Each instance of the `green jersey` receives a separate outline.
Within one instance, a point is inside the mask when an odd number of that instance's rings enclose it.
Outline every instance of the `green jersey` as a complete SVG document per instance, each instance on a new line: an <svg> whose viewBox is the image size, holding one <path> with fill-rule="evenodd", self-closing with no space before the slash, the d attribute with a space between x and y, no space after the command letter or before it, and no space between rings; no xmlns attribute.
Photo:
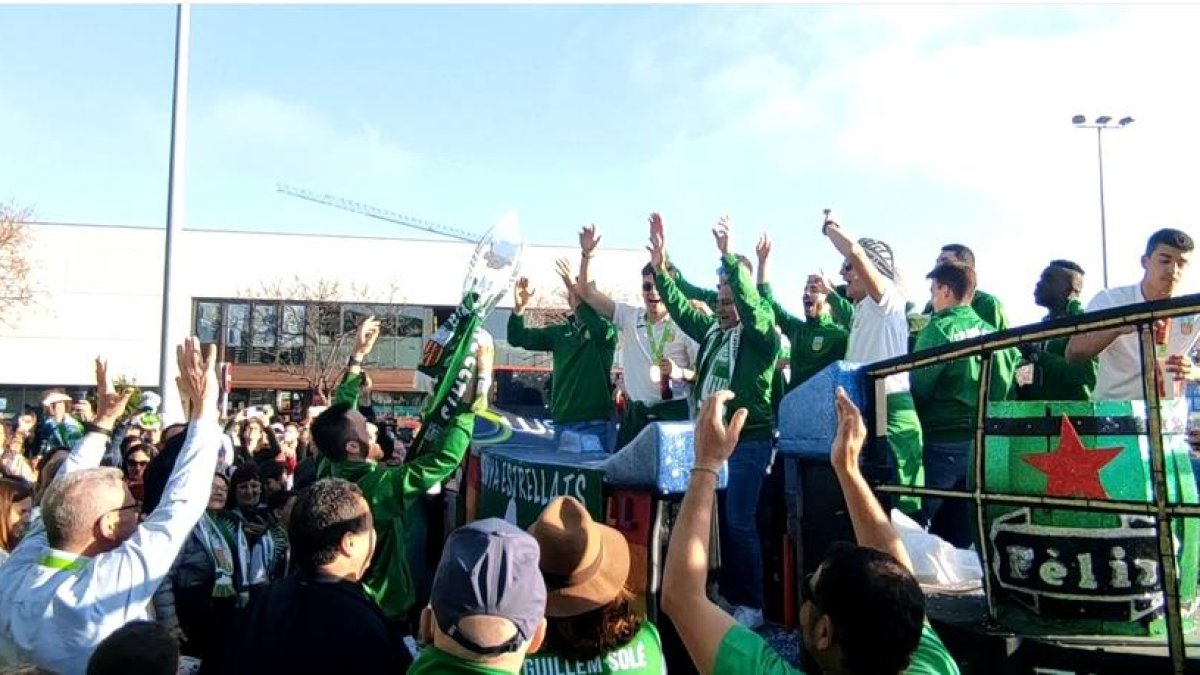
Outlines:
<svg viewBox="0 0 1200 675"><path fill-rule="evenodd" d="M407 554L407 522L416 500L433 486L439 484L455 471L469 447L474 425L474 413L469 412L458 415L439 440L433 451L428 451L396 467L353 460L333 461L321 457L318 464L318 478L341 478L353 482L358 486L371 509L377 540L371 563L362 581L365 590L389 618L403 618L415 601L416 593ZM344 381L346 393L352 387Z"/></svg>
<svg viewBox="0 0 1200 675"><path fill-rule="evenodd" d="M565 322L540 328L526 328L523 316L510 314L507 329L507 341L513 346L533 351L550 351L553 355L553 377L550 408L555 424L600 420L608 420L613 411L610 377L617 343L618 332L612 323L604 319L592 308L585 303L580 304L574 315Z"/></svg>
<svg viewBox="0 0 1200 675"><path fill-rule="evenodd" d="M742 433L742 439L762 440L771 438L774 421L771 399L779 337L774 328L775 316L769 305L761 297L736 257L729 253L722 259L740 318L739 325L723 331L716 316L707 316L691 307L681 290L670 276L660 273L656 274L656 284L673 320L687 335L699 343L697 379L692 393L697 403L718 389L731 389L737 397L726 413L729 417L738 406L747 408L749 415Z"/></svg>
<svg viewBox="0 0 1200 675"><path fill-rule="evenodd" d="M658 631L652 623L645 621L639 631L629 643L606 654L587 661L569 660L545 651L527 655L521 675L608 675L622 673L646 675L658 675L667 672Z"/></svg>
<svg viewBox="0 0 1200 675"><path fill-rule="evenodd" d="M915 369L910 376L911 392L921 424L925 441L948 442L971 440L974 436L977 420L981 358L974 356ZM996 332L968 306L960 305L947 308L932 315L930 322L917 336L916 352ZM1019 352L1011 348L993 353L993 378L990 394L991 400L1006 400L1009 396Z"/></svg>
<svg viewBox="0 0 1200 675"><path fill-rule="evenodd" d="M789 359L791 376L785 391L790 391L810 378L828 365L845 357L849 331L835 323L829 314L824 314L813 320L807 320L791 315L779 305L774 296L770 284L763 284L758 287L762 297L770 304L779 325L791 344Z"/></svg>
<svg viewBox="0 0 1200 675"><path fill-rule="evenodd" d="M791 667L770 647L762 637L737 623L727 631L718 649L713 670L714 675L753 673L757 675L803 675L803 671ZM925 623L917 648L911 656L910 665L905 671L905 675L958 675L959 671L957 664L931 626Z"/></svg>
<svg viewBox="0 0 1200 675"><path fill-rule="evenodd" d="M996 332L1005 330L1010 327L1001 302L996 296L977 289L970 305L977 315L992 327ZM928 302L923 313L930 316L933 312L932 305Z"/></svg>
<svg viewBox="0 0 1200 675"><path fill-rule="evenodd" d="M1069 336L1050 339L1038 344L1039 350L1033 355L1033 383L1018 387L1018 397L1023 400L1072 400L1089 401L1096 382L1098 359L1094 358L1083 362L1068 362L1065 356ZM1043 321L1049 321L1066 316L1076 316L1084 313L1084 309L1079 300L1072 298L1062 313L1050 312Z"/></svg>

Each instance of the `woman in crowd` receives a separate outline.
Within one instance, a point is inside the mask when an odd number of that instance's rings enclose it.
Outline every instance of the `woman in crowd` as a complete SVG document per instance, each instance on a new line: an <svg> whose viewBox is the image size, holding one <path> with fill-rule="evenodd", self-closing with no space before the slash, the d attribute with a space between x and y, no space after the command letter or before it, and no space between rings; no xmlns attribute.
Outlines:
<svg viewBox="0 0 1200 675"><path fill-rule="evenodd" d="M144 477L147 467L154 456L158 454L155 446L149 443L139 441L129 445L123 453L122 458L122 469L131 493L137 501L143 501L145 497L144 492Z"/></svg>
<svg viewBox="0 0 1200 675"><path fill-rule="evenodd" d="M159 621L181 640L181 654L199 659L204 673L220 672L218 665L228 628L233 622L236 602L234 545L216 521L216 517L226 505L230 482L222 473L214 473L207 510L185 544L171 571L154 598L155 611Z"/></svg>
<svg viewBox="0 0 1200 675"><path fill-rule="evenodd" d="M0 478L0 565L4 564L11 552L15 547L29 522L32 505L33 489L28 483L7 478Z"/></svg>
<svg viewBox="0 0 1200 675"><path fill-rule="evenodd" d="M552 501L529 529L541 549L540 565L547 588L546 618L548 623L544 645L538 653L526 656L524 675L536 675L566 672L611 673L666 673L660 637L654 625L636 610L627 582L630 568L630 553L624 536L616 529L595 522L582 503L572 497L559 497Z"/></svg>
<svg viewBox="0 0 1200 675"><path fill-rule="evenodd" d="M25 481L32 483L36 480L36 473L26 458L25 453L26 432L19 430L10 432L7 424L0 424L0 473L7 477Z"/></svg>
<svg viewBox="0 0 1200 675"><path fill-rule="evenodd" d="M263 499L262 482L257 464L248 463L235 470L230 481L231 499L225 509L218 514L218 521L235 550L236 569L235 580L238 591L238 606L243 607L256 595L264 591L269 583L282 577L286 568L288 540L283 528L272 516Z"/></svg>

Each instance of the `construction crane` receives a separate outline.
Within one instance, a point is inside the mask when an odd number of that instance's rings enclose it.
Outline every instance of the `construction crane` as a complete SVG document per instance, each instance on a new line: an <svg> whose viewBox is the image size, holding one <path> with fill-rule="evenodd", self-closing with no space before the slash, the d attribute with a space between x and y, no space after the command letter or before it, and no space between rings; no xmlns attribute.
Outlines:
<svg viewBox="0 0 1200 675"><path fill-rule="evenodd" d="M458 240L473 243L479 242L482 235L416 218L326 193L319 193L283 184L277 184L275 191L291 196L374 218L403 225Z"/></svg>

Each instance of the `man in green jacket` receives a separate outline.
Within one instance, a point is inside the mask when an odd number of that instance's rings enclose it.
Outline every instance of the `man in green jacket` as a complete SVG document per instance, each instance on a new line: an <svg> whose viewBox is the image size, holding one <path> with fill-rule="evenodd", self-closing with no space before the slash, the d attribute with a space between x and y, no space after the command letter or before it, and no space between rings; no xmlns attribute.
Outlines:
<svg viewBox="0 0 1200 675"><path fill-rule="evenodd" d="M1009 326L1002 304L998 298L977 288L970 304L978 316L990 325L996 331L1006 330ZM973 251L967 246L960 244L948 244L943 246L935 262L935 266L950 262L958 262L975 269L975 257ZM923 314L929 315L934 311L931 305L927 305Z"/></svg>
<svg viewBox="0 0 1200 675"><path fill-rule="evenodd" d="M724 282L718 290L718 310L716 316L706 316L693 308L666 269L665 236L660 219L651 218L651 263L656 271L655 283L674 322L699 345L697 379L692 393L696 408L717 391L733 390L739 405L749 411L743 434L728 465L729 475L721 521L722 565L720 580L721 593L733 607L733 615L750 629L762 624L763 590L763 568L756 513L765 473L771 461L774 420L771 393L779 342L774 313L756 290L746 270L731 251L729 222L723 218L713 232L721 256Z"/></svg>
<svg viewBox="0 0 1200 675"><path fill-rule="evenodd" d="M567 260L558 260L557 271L566 288L568 301L572 314L563 322L539 328L526 327L524 313L535 292L527 278L519 279L514 290L515 297L514 308L507 325L507 340L510 345L532 351L550 351L553 356L553 378L550 405L557 443L566 431L597 437L604 452L611 452L615 438L610 420L614 410L610 375L612 369L618 334L614 325L602 317L589 305L583 302L575 286L575 280Z"/></svg>
<svg viewBox="0 0 1200 675"><path fill-rule="evenodd" d="M379 334L379 322L372 317L364 321L357 332L355 350L345 376L336 391L334 404L316 417L311 428L312 439L320 454L317 472L319 478L341 478L356 483L371 509L377 541L371 563L362 581L366 591L393 624L403 627L415 605L416 593L407 554L409 517L421 495L450 476L456 469L469 447L474 425L474 414L470 412L457 415L450 426L429 451L408 459L404 464L393 466L369 462L370 440L365 417L357 409L357 400L363 378L362 363L370 352ZM472 381L467 390L472 392L476 385Z"/></svg>
<svg viewBox="0 0 1200 675"><path fill-rule="evenodd" d="M1094 358L1078 362L1068 362L1065 355L1069 336L1020 345L1024 361L1017 372L1018 396L1021 400L1070 400L1089 401L1096 382L1098 360ZM1034 291L1035 303L1049 310L1043 321L1050 321L1068 316L1075 316L1085 313L1079 298L1083 284L1084 271L1078 264L1067 260L1053 260L1043 271Z"/></svg>
<svg viewBox="0 0 1200 675"><path fill-rule="evenodd" d="M789 314L776 300L769 282L768 267L771 244L769 237L763 234L756 248L758 263L758 289L763 298L770 304L778 323L791 345L789 359L790 377L784 392L789 392L832 363L845 358L849 331L835 323L831 316L831 309L819 275L810 275L806 283L803 296L804 319Z"/></svg>
<svg viewBox="0 0 1200 675"><path fill-rule="evenodd" d="M937 489L965 489L968 460L973 450L979 403L979 383L982 367L980 356L971 356L916 369L911 373L911 391L922 428L925 486ZM975 281L974 268L959 262L948 262L937 265L926 277L931 280L933 314L929 323L917 336L917 350L929 349L993 333L993 327L981 318L969 304ZM931 525L931 530L959 548L966 548L971 542L966 503L960 500L945 502L937 497L924 499L924 516ZM1011 348L993 353L993 376L990 400L1006 400L1009 396L1018 352Z"/></svg>

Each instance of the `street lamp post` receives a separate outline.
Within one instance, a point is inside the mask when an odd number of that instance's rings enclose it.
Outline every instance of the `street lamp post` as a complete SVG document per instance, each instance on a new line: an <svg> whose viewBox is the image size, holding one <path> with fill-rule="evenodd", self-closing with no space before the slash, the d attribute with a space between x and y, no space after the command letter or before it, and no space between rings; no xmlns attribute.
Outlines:
<svg viewBox="0 0 1200 675"><path fill-rule="evenodd" d="M1071 120L1073 125L1077 128L1095 129L1097 136L1097 144L1099 175L1099 196L1102 254L1102 272L1104 289L1108 289L1108 266L1104 185L1103 155L1102 146L1103 131L1124 128L1135 121L1132 117L1126 116L1114 123L1111 116L1101 116L1089 123L1084 115L1075 115Z"/></svg>

